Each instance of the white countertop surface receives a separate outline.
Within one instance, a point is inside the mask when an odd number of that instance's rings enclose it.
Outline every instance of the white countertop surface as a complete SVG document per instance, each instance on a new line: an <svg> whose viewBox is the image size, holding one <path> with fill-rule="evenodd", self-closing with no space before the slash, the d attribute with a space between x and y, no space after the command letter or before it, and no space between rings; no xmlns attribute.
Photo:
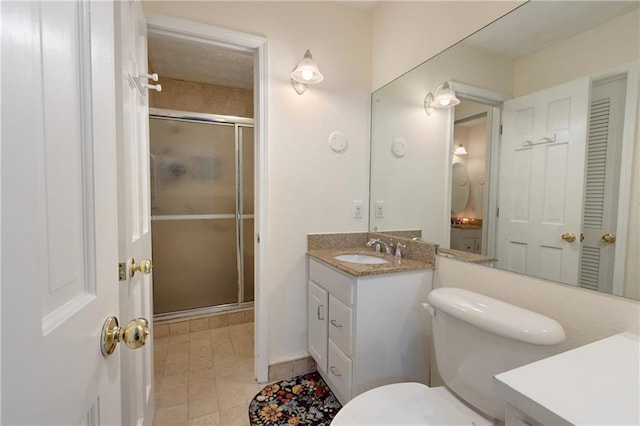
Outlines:
<svg viewBox="0 0 640 426"><path fill-rule="evenodd" d="M505 400L518 409L544 424L603 425L640 425L640 336L632 333L622 333L500 374L495 376L494 388Z"/></svg>

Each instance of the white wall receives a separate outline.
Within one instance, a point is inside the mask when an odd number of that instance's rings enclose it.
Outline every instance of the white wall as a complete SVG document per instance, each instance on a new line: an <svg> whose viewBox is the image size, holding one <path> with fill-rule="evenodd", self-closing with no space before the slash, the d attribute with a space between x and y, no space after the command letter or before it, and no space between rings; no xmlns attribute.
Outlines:
<svg viewBox="0 0 640 426"><path fill-rule="evenodd" d="M268 134L268 273L270 362L306 353L306 280L305 257L307 233L323 232L367 231L367 219L352 219L352 200L362 200L366 212L368 195L369 122L370 112L370 15L365 11L329 2L168 2L144 2L145 11L199 22L262 36L268 39L269 88ZM325 77L323 83L311 87L301 96L294 92L289 79L290 72L303 55L309 48ZM343 131L350 144L346 152L336 154L328 148L327 138L332 131Z"/></svg>
<svg viewBox="0 0 640 426"><path fill-rule="evenodd" d="M458 41L476 31L520 5L523 1L433 1L401 2L389 1L380 3L373 11L372 32L372 86L374 90L379 88L405 73Z"/></svg>
<svg viewBox="0 0 640 426"><path fill-rule="evenodd" d="M584 76L592 75L639 58L638 40L640 40L640 13L636 10L611 20L599 26L551 46L541 51L514 61L513 90L514 96L520 96L569 81Z"/></svg>

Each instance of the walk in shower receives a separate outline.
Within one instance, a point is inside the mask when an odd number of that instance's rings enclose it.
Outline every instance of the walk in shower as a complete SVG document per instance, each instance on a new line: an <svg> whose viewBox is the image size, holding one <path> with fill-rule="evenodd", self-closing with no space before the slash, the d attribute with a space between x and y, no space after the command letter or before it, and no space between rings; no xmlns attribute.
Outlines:
<svg viewBox="0 0 640 426"><path fill-rule="evenodd" d="M154 267L154 314L159 317L177 314L201 314L253 305L254 293L254 119L150 108L151 192L152 216L152 243Z"/></svg>

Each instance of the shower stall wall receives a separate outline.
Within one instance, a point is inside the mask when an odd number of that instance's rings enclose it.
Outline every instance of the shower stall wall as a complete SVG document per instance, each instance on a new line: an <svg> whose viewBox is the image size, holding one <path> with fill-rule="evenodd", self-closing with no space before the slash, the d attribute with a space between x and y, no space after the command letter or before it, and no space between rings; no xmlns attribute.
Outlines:
<svg viewBox="0 0 640 426"><path fill-rule="evenodd" d="M185 311L213 311L252 305L254 276L254 136L252 119L150 108L151 190L152 218L152 243L154 266L154 313L160 315Z"/></svg>

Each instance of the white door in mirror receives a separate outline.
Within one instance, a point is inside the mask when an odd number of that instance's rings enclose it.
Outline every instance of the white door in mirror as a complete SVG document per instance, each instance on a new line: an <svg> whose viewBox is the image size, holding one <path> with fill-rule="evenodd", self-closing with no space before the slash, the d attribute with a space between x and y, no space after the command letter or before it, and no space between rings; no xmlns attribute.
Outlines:
<svg viewBox="0 0 640 426"><path fill-rule="evenodd" d="M585 153L590 81L588 77L577 80L507 101L503 105L503 131L500 163L499 208L496 257L500 259L499 267L513 271L577 286L580 244L563 240L560 236L569 232L579 234L582 227L582 205L584 185ZM523 140L539 141L553 132L557 139L539 143L523 145Z"/></svg>

